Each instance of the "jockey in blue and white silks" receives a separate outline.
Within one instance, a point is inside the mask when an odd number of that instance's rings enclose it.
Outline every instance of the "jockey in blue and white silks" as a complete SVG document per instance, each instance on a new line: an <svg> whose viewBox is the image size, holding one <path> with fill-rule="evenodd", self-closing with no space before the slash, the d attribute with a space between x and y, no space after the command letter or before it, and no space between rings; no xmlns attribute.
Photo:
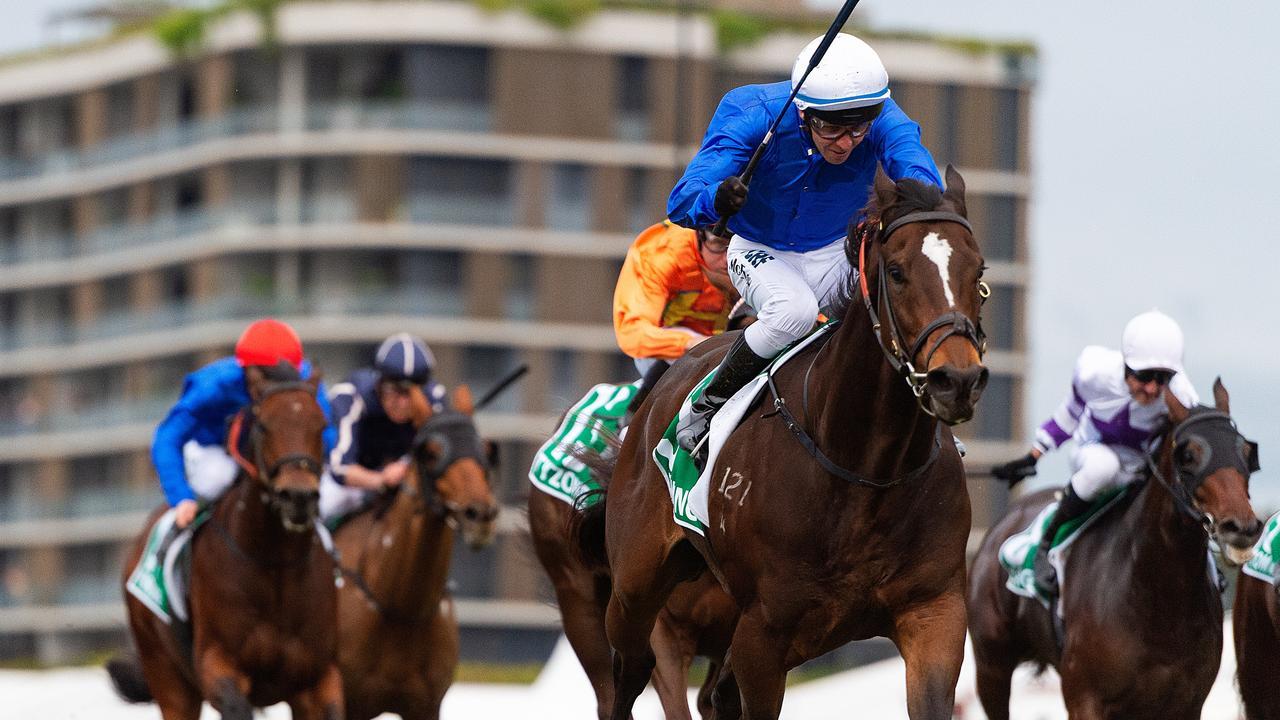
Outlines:
<svg viewBox="0 0 1280 720"><path fill-rule="evenodd" d="M1162 393L1166 387L1184 406L1191 407L1199 403L1198 395L1183 371L1184 341L1182 331L1174 320L1155 310L1134 317L1125 327L1120 352L1100 346L1087 346L1077 360L1070 392L1048 420L1038 428L1033 446L1026 456L995 468L992 475L1011 480L1033 474L1037 459L1073 438L1076 442L1070 458L1073 472L1054 517L1044 533L1036 561L1037 582L1046 590L1054 590L1052 567L1044 560L1059 526L1089 509L1093 501L1105 492L1135 481L1141 473L1150 444L1168 416Z"/></svg>
<svg viewBox="0 0 1280 720"><path fill-rule="evenodd" d="M719 104L699 151L669 197L668 217L688 228L710 225L727 215L733 236L727 254L732 282L759 317L731 348L676 435L680 445L691 453L704 437L712 414L781 350L813 329L820 307L835 298L850 271L843 244L851 218L866 205L878 163L894 181L910 178L942 187L936 164L921 142L919 127L890 98L887 72L873 48L851 35L839 34L797 95L794 108L783 107L793 87L798 83L822 38L812 41L796 60L791 83L747 86L730 91ZM751 179L750 193L738 177L780 111L784 118Z"/></svg>
<svg viewBox="0 0 1280 720"><path fill-rule="evenodd" d="M329 472L322 478L320 492L320 512L322 520L327 521L358 511L373 491L398 486L408 470L416 429L412 421L411 390L419 387L434 412L445 410L445 388L431 379L434 362L432 354L423 341L406 333L400 333L386 339L376 352L374 366L355 370L346 381L332 387L330 400L338 438L329 454Z"/></svg>
<svg viewBox="0 0 1280 720"><path fill-rule="evenodd" d="M224 446L230 419L251 402L245 376L247 367L260 367L270 376L282 361L305 379L311 375L310 363L304 359L302 346L295 332L285 323L269 318L253 322L237 341L234 356L217 360L187 375L184 381L181 397L157 427L151 449L153 462L167 501L176 511L176 527L185 528L196 515L198 500L209 502L221 496L238 476L238 466ZM322 383L316 397L327 417L332 417ZM326 451L333 445L334 435L331 426L324 433Z"/></svg>

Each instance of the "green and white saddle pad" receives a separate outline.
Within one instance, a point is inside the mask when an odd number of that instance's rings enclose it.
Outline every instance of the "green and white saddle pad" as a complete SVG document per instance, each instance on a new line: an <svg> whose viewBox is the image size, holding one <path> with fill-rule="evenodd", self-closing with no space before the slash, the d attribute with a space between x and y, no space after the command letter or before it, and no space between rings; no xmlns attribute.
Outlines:
<svg viewBox="0 0 1280 720"><path fill-rule="evenodd" d="M1280 568L1280 513L1276 513L1265 525L1263 533L1255 547L1255 555L1243 566L1242 571L1250 576L1268 583L1275 584L1277 572Z"/></svg>
<svg viewBox="0 0 1280 720"><path fill-rule="evenodd" d="M600 488L591 475L591 470L571 454L578 447L597 453L605 453L609 436L617 436L621 431L621 424L626 411L639 389L640 381L621 385L603 384L596 385L577 403L568 410L563 421L549 440L540 447L536 454L528 476L534 487L573 506L584 493Z"/></svg>
<svg viewBox="0 0 1280 720"><path fill-rule="evenodd" d="M1034 573L1034 556L1046 529L1059 504L1055 501L1047 505L1037 516L1028 528L1007 538L1001 545L998 554L999 561L1008 574L1007 588L1018 595L1038 600L1047 608L1052 599L1039 593L1036 587ZM1063 524L1058 530L1048 555L1050 562L1057 572L1060 587L1063 583L1066 551L1088 526L1102 516L1124 496L1128 488L1123 487L1102 495L1084 514Z"/></svg>
<svg viewBox="0 0 1280 720"><path fill-rule="evenodd" d="M676 418L672 420L652 454L654 460L667 483L674 507L673 513L674 521L679 525L704 535L709 522L708 509L710 477L719 451L767 384L769 376L802 350L831 331L839 321L829 321L782 353L767 367L733 396L712 418L706 442L708 447L707 462L700 476L692 457L676 443L676 430L682 420L690 414L692 402L699 397L711 380L714 370L701 380L686 397Z"/></svg>
<svg viewBox="0 0 1280 720"><path fill-rule="evenodd" d="M127 590L162 620L171 624L174 618L184 622L190 619L186 602L187 583L190 573L190 544L195 532L211 515L210 509L202 508L190 525L175 536L166 548L161 547L173 528L177 509L169 508L153 525L138 564L126 582ZM159 555L164 549L164 557Z"/></svg>

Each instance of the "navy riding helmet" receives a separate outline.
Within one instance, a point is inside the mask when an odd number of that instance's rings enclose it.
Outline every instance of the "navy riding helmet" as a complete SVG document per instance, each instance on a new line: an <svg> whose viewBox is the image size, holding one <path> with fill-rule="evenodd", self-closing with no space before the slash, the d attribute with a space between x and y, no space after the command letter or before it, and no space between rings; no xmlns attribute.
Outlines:
<svg viewBox="0 0 1280 720"><path fill-rule="evenodd" d="M418 385L424 385L430 378L435 361L432 354L423 341L406 333L399 333L388 338L379 346L375 358L375 366L382 379L394 382L408 382Z"/></svg>

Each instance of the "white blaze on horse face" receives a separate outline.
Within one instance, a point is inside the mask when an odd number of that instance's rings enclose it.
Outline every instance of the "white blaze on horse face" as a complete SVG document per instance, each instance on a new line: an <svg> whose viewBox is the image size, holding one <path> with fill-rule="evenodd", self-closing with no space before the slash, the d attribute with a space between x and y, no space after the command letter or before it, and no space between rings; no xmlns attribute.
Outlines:
<svg viewBox="0 0 1280 720"><path fill-rule="evenodd" d="M954 296L949 284L949 261L952 254L951 242L934 232L929 234L923 239L922 253L937 266L941 279L946 298L949 306L954 308L955 304Z"/></svg>

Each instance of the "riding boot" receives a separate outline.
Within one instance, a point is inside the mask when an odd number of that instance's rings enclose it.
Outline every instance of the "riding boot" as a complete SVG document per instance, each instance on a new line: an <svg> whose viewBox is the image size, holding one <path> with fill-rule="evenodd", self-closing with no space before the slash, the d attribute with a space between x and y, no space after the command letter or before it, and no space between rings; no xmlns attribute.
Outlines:
<svg viewBox="0 0 1280 720"><path fill-rule="evenodd" d="M716 370L714 376L699 398L692 403L690 414L677 429L676 437L679 445L687 452L693 454L707 434L712 417L734 394L768 365L771 359L758 356L746 342L745 335L739 335ZM700 469L705 461L705 447L694 459Z"/></svg>
<svg viewBox="0 0 1280 720"><path fill-rule="evenodd" d="M1066 523L1080 516L1090 508L1092 503L1079 497L1069 483L1058 506L1058 507L1045 530L1033 561L1033 570L1037 589L1048 597L1056 596L1059 589L1056 571L1048 558L1048 553L1060 528Z"/></svg>
<svg viewBox="0 0 1280 720"><path fill-rule="evenodd" d="M662 376L671 365L667 360L656 359L643 375L636 393L630 402L624 415L621 427L625 427L629 425L632 418Z"/></svg>

